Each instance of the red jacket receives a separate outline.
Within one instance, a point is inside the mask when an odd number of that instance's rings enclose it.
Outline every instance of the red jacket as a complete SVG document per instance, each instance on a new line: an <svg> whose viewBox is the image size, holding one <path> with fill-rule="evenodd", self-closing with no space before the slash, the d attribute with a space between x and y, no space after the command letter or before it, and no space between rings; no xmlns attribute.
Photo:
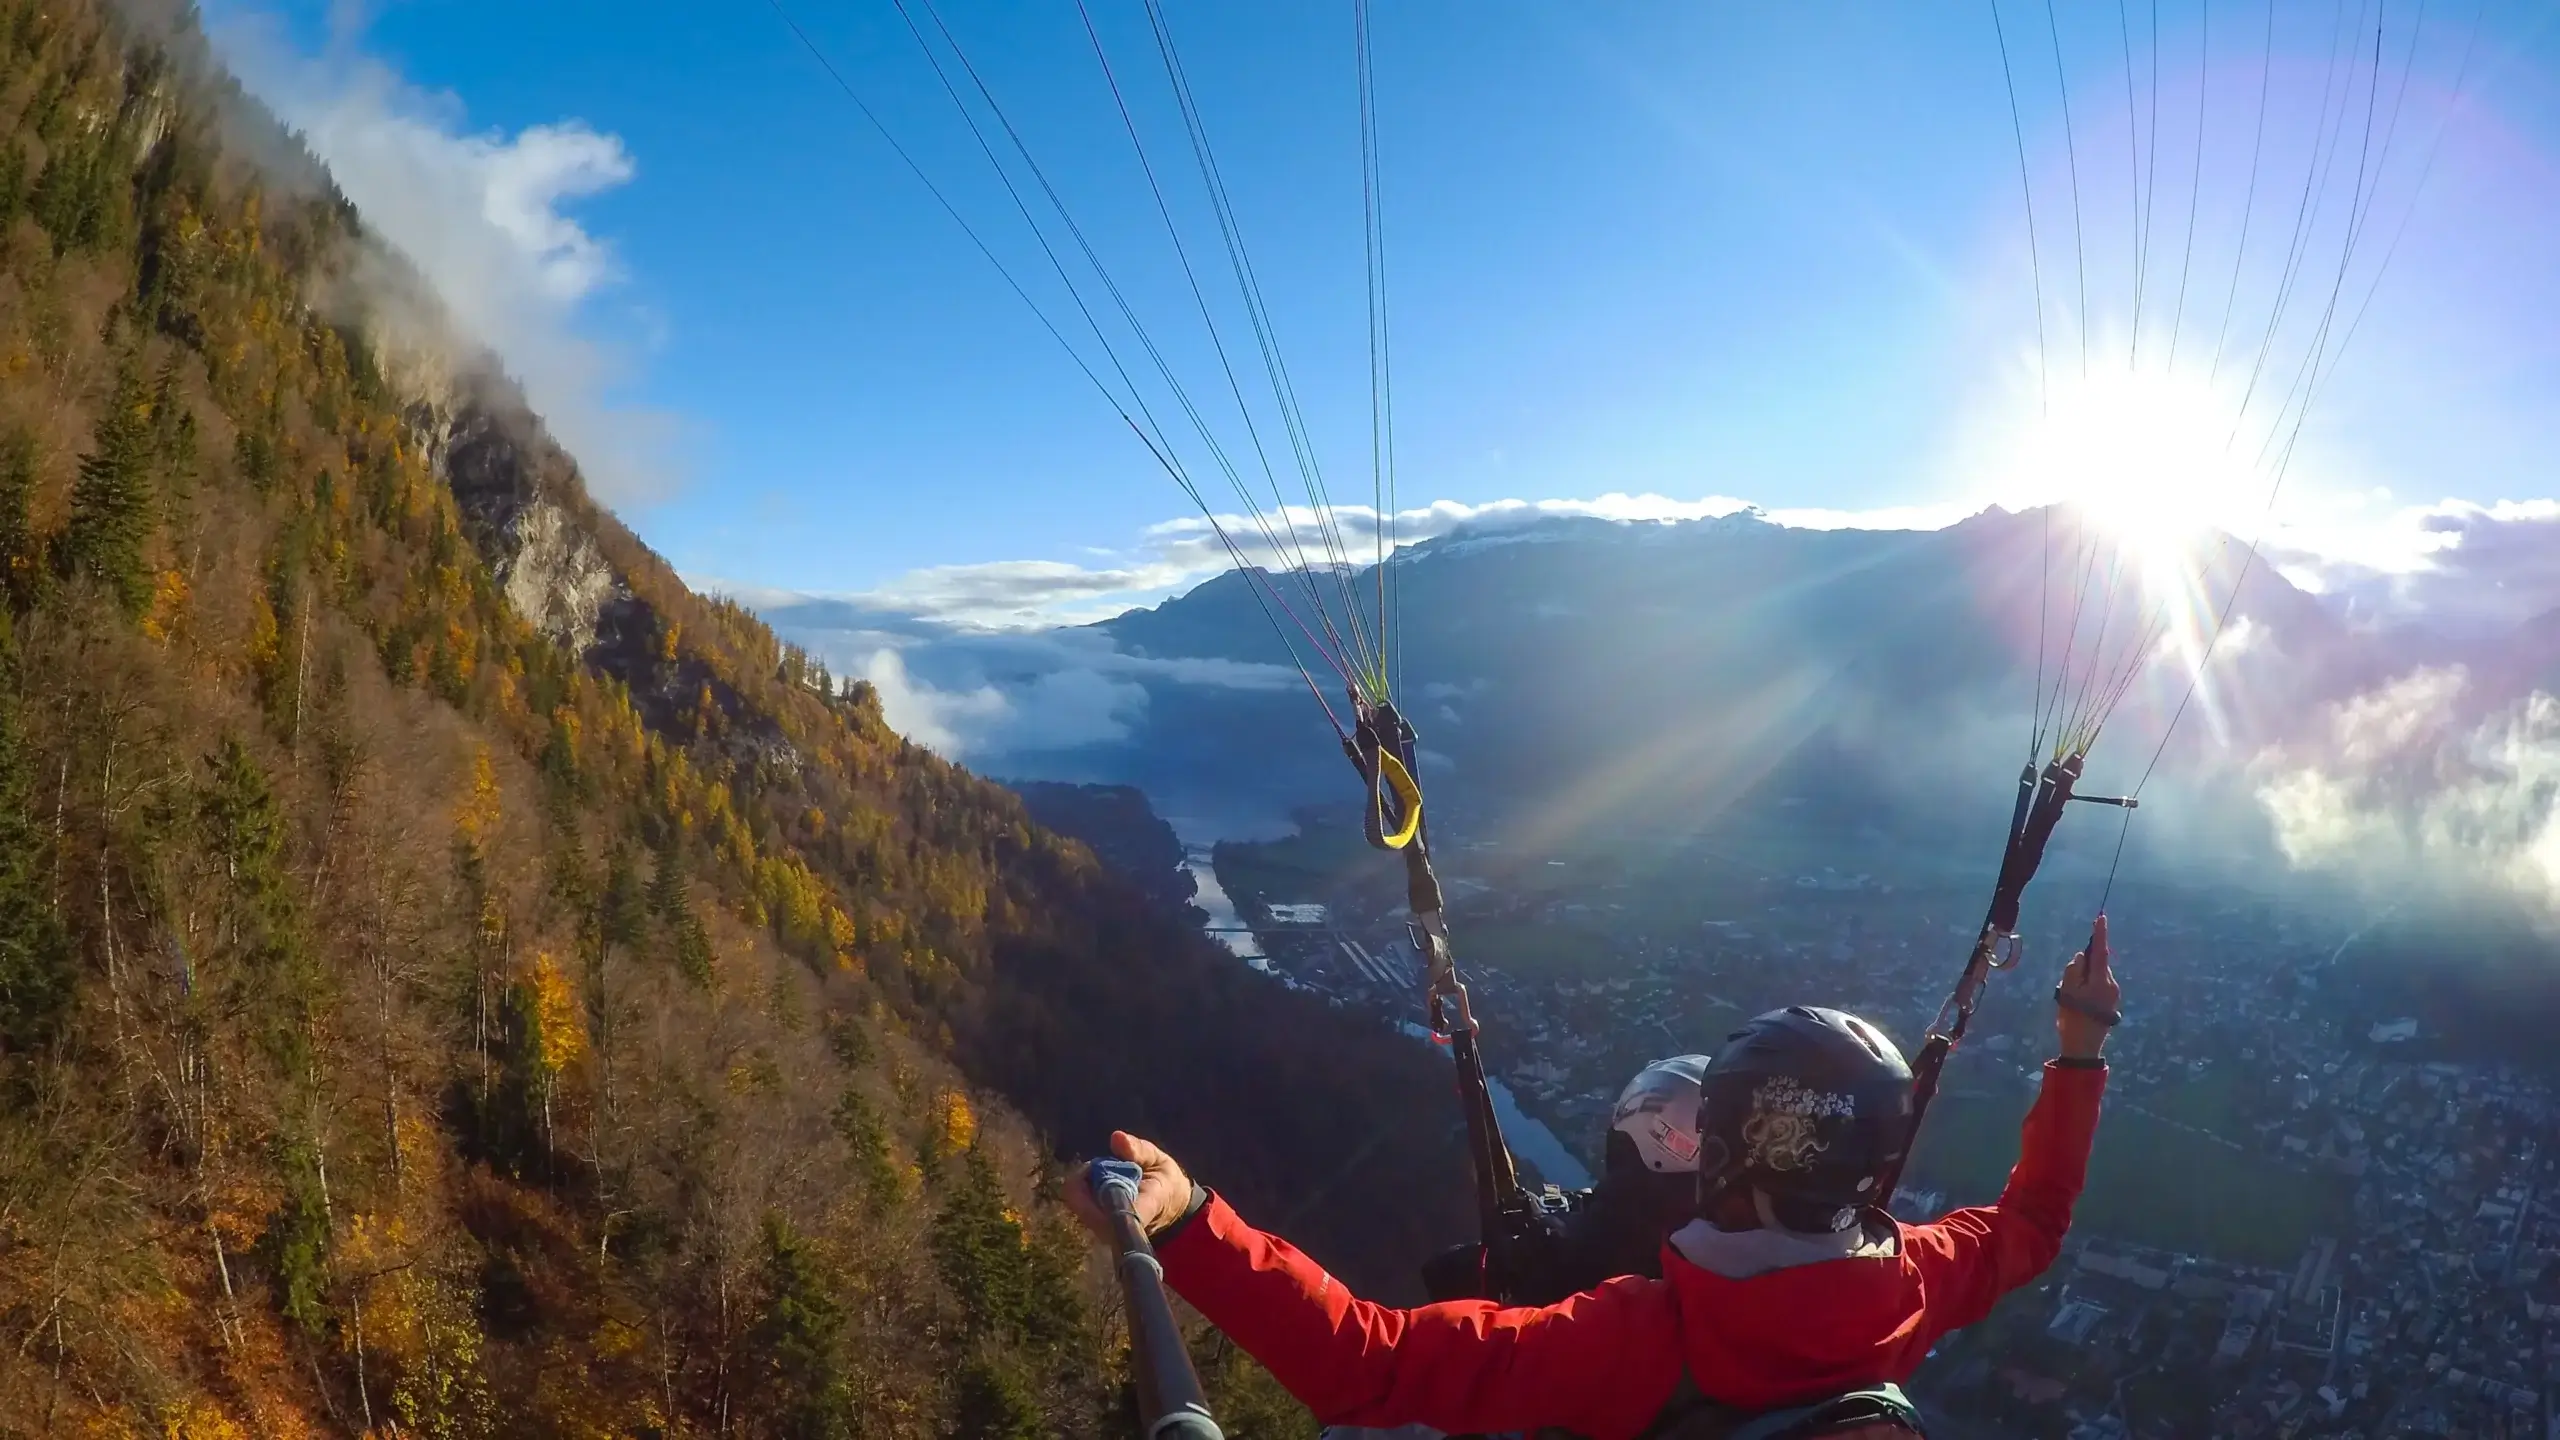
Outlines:
<svg viewBox="0 0 2560 1440"><path fill-rule="evenodd" d="M1685 1367L1705 1396L1756 1410L1909 1377L1941 1336L1984 1317L2000 1297L2032 1280L2056 1258L2084 1178L2106 1071L2047 1065L2040 1095L2024 1124L2021 1156L1997 1205L1958 1210L1929 1225L1899 1225L1899 1254L1828 1260L1732 1280L1699 1268L1666 1245L1662 1281L1623 1277L1545 1308L1506 1308L1476 1299L1398 1310L1359 1299L1289 1243L1254 1229L1215 1196L1158 1250L1170 1284L1328 1424L1384 1426L1419 1423L1450 1431L1524 1430L1551 1425L1599 1440L1629 1440L1648 1426L1671 1397Z"/></svg>

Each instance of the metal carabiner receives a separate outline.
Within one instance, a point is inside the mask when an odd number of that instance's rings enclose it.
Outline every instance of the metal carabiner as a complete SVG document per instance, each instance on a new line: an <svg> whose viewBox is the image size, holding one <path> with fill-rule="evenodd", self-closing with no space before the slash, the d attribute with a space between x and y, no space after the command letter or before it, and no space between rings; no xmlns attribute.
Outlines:
<svg viewBox="0 0 2560 1440"><path fill-rule="evenodd" d="M1993 958L1988 961L1988 968L1997 971L2005 971L2016 967L2022 957L2022 938L2017 932L2011 932L2006 936L2007 950L2005 958Z"/></svg>

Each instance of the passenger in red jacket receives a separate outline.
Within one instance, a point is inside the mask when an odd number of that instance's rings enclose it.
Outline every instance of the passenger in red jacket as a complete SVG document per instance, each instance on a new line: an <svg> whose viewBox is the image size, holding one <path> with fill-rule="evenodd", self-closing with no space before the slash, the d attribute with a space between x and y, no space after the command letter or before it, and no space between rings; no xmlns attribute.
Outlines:
<svg viewBox="0 0 2560 1440"><path fill-rule="evenodd" d="M2023 1128L2021 1155L1998 1202L1917 1226L1895 1222L1875 1205L1882 1176L1897 1168L1910 1137L1910 1070L1875 1027L1839 1012L1798 1006L1757 1017L1722 1045L1705 1074L1697 1218L1666 1242L1662 1280L1622 1277L1549 1306L1510 1308L1472 1299L1398 1310L1359 1299L1288 1242L1256 1230L1149 1141L1115 1133L1112 1148L1145 1172L1137 1204L1171 1285L1327 1423L1382 1426L1418 1423L1450 1431L1567 1430L1594 1440L1634 1440L1679 1396L1694 1393L1745 1412L1770 1410L1908 1378L1940 1337L1984 1317L2000 1297L2032 1280L2056 1258L2081 1188L2105 1079L2102 1045L2119 1007L2101 920L2056 992L2060 1046ZM1099 1234L1105 1222L1081 1187L1068 1187L1070 1200Z"/></svg>

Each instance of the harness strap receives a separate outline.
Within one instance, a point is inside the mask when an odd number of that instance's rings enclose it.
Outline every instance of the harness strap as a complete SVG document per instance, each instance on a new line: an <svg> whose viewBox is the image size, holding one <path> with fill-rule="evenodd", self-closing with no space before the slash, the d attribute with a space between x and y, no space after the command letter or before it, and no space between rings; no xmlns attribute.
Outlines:
<svg viewBox="0 0 2560 1440"><path fill-rule="evenodd" d="M1782 1440L1792 1436L1817 1437L1841 1435L1855 1427L1889 1426L1916 1436L1925 1434L1918 1409L1898 1385L1887 1383L1831 1395L1805 1404L1761 1411L1746 1411L1705 1397L1685 1367L1672 1397L1638 1440Z"/></svg>
<svg viewBox="0 0 2560 1440"><path fill-rule="evenodd" d="M1772 1440L1789 1434L1830 1435L1854 1425L1897 1424L1919 1434L1919 1414L1898 1386L1888 1384L1838 1396L1808 1405L1784 1410L1764 1412L1726 1432L1725 1440ZM1799 1428L1818 1424L1819 1430Z"/></svg>

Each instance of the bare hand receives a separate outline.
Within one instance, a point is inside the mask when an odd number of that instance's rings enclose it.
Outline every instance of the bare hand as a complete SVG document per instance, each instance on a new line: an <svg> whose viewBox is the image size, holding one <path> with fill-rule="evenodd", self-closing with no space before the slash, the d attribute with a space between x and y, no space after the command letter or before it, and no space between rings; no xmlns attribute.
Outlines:
<svg viewBox="0 0 2560 1440"><path fill-rule="evenodd" d="M1142 1172L1134 1209L1143 1231L1152 1237L1186 1213L1193 1203L1194 1185L1176 1161L1150 1141L1116 1130L1109 1141L1114 1156L1137 1164ZM1111 1219L1094 1193L1085 1173L1080 1170L1064 1188L1067 1206L1092 1233L1107 1243L1116 1241Z"/></svg>
<svg viewBox="0 0 2560 1440"><path fill-rule="evenodd" d="M2099 1058L2112 1023L2104 1018L2120 1015L2120 989L2109 965L2108 921L2102 913L2093 923L2089 948L2072 958L2056 993L2060 1054L2067 1058Z"/></svg>

